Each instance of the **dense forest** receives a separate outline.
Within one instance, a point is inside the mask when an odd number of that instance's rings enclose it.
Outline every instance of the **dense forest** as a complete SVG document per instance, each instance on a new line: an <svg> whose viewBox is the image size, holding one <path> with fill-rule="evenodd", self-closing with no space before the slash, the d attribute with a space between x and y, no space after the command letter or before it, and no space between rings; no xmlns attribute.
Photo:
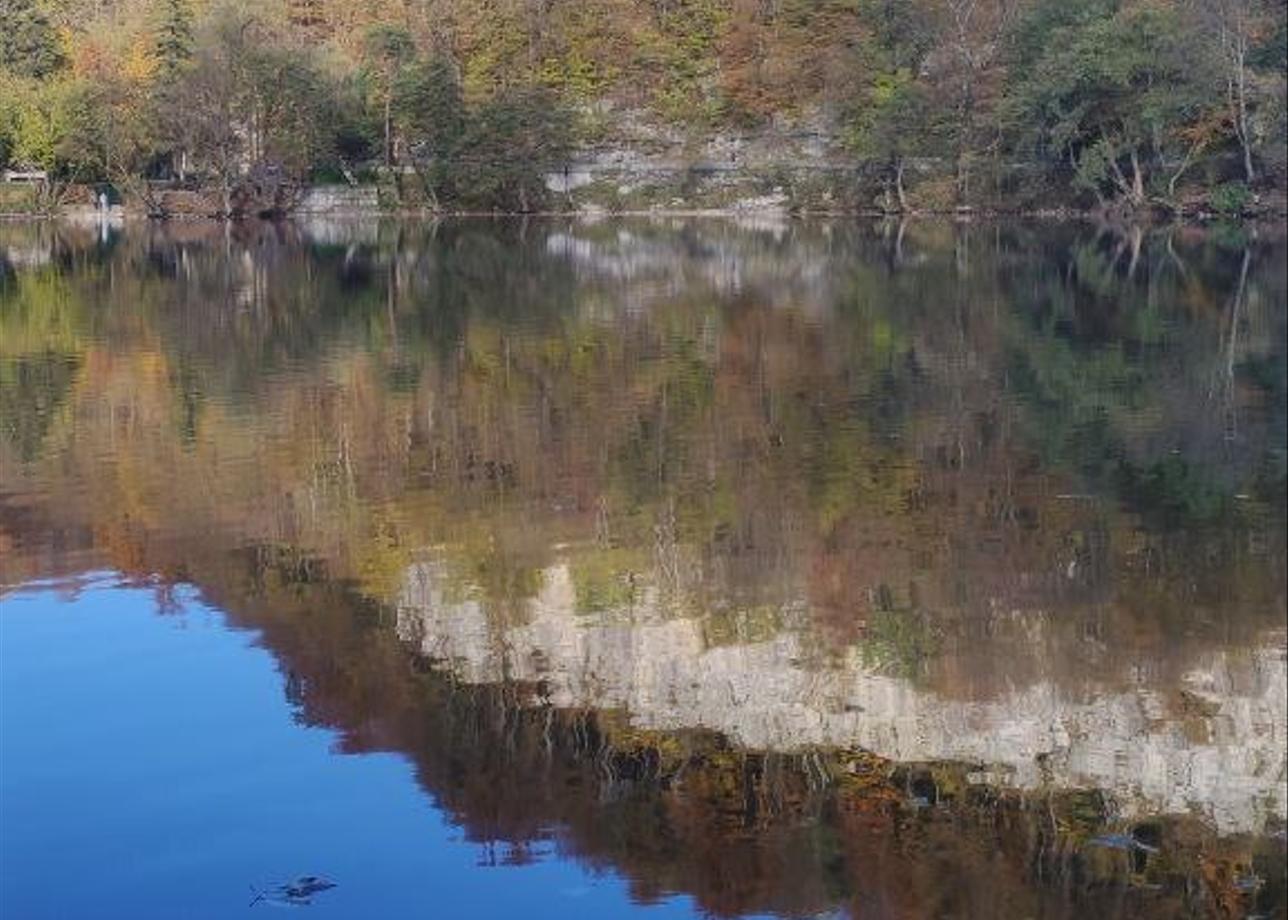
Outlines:
<svg viewBox="0 0 1288 920"><path fill-rule="evenodd" d="M718 155L798 207L878 209L894 212L979 207L1102 209L1120 213L1199 210L1236 214L1280 206L1288 165L1285 72L1288 67L1288 14L1279 0L372 0L0 0L0 168L47 174L37 206L52 210L75 188L104 182L154 215L175 209L161 191L192 190L220 215L288 210L307 184L377 185L383 202L415 209L531 211L568 205L549 178L604 150L666 155L699 171ZM789 138L819 138L821 170L803 180ZM759 140L769 156L738 161L747 137Z"/></svg>

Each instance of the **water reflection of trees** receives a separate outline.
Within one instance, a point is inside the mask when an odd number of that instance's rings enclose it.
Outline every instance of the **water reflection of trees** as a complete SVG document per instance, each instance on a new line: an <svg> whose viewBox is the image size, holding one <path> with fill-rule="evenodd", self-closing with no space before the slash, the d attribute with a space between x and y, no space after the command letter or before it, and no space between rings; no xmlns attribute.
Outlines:
<svg viewBox="0 0 1288 920"><path fill-rule="evenodd" d="M1094 911L1110 917L1219 915L1218 898L1244 909L1282 903L1285 883L1278 842L1242 837L1218 839L1194 817L1122 822L1111 799L1098 792L1052 789L1023 795L970 781L971 765L944 763L892 764L858 750L815 750L793 754L742 751L704 730L666 733L640 730L623 713L536 705L541 685L461 685L395 642L379 608L325 577L325 562L264 546L227 556L194 544L177 549L210 601L229 611L236 623L256 628L280 662L302 721L340 729L345 752L396 751L411 757L420 781L491 865L523 863L554 847L594 865L622 872L642 902L682 891L719 917L754 911L797 916L846 906L857 916L1086 916ZM1098 847L1090 842L1109 831L1133 832L1160 850L1147 856ZM1255 873L1266 882L1254 896L1237 894L1236 882Z"/></svg>
<svg viewBox="0 0 1288 920"><path fill-rule="evenodd" d="M1239 875L1255 854L1251 842L1216 843L1194 822L1164 822L1170 851L1189 853L1183 871L1155 861L1137 878L1085 842L1113 818L1098 799L1009 795L964 781L951 765L893 766L850 752L744 753L713 735L640 733L620 714L542 708L513 686L456 687L395 642L384 608L422 547L437 547L459 594L482 602L498 631L523 620L552 563L569 563L578 614L605 618L648 609L699 620L708 643L752 642L791 629L821 661L857 642L876 664L953 696L982 697L1046 677L1077 687L1145 678L1165 687L1205 649L1258 644L1282 619L1285 276L1282 243L1012 226L876 228L796 224L753 233L728 225L471 223L316 231L268 226L151 228L101 242L58 227L3 230L12 273L0 279L0 508L6 584L84 559L195 582L243 622L263 630L307 719L341 728L350 748L410 752L428 789L480 840L510 841L516 861L553 833L584 858L624 868L643 897L690 890L711 910L818 911L839 900L892 915L1184 914L1220 892L1176 880ZM237 565L222 554L248 544L259 548ZM930 789L943 810L910 804Z"/></svg>
<svg viewBox="0 0 1288 920"><path fill-rule="evenodd" d="M579 604L591 611L621 605L651 584L677 612L710 618L712 635L739 636L778 622L803 599L822 647L865 641L894 667L970 694L1044 672L1077 648L1070 671L1113 674L1128 657L1171 648L1176 633L1250 637L1283 610L1282 552L1284 279L1278 242L1236 246L1176 233L1119 237L1077 227L914 227L896 235L852 225L790 225L754 233L729 225L467 223L369 226L360 233L251 225L228 232L198 225L79 241L72 229L8 230L7 246L52 254L4 284L6 449L29 467L37 457L64 456L106 523L179 528L175 514L253 538L300 543L331 558L375 595L389 597L415 548L450 545L462 585L483 591L500 614L532 594L557 542L574 545ZM1054 628L1051 657L1013 652L1033 642L1026 624L1009 637L1015 609L1041 612ZM123 464L97 465L102 449L124 451ZM980 668L980 647L997 657Z"/></svg>

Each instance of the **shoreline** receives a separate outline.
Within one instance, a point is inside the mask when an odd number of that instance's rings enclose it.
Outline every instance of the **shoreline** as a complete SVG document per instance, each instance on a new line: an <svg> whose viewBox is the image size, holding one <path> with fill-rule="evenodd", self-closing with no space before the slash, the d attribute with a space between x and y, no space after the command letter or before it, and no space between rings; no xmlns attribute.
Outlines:
<svg viewBox="0 0 1288 920"><path fill-rule="evenodd" d="M119 225L128 224L206 223L219 224L285 223L321 219L373 221L436 221L466 219L514 220L535 219L565 219L591 222L618 219L729 219L795 221L815 219L889 221L933 220L965 223L1007 220L1031 220L1061 222L1087 222L1123 226L1204 226L1214 224L1260 225L1275 224L1288 225L1288 209L1276 208L1240 215L1224 215L1214 212L1147 212L1137 215L1063 208L1014 210L1000 209L915 209L904 211L856 210L709 208L585 209L551 209L523 212L465 210L439 211L413 209L347 209L296 211L274 216L253 215L230 218L197 214L173 214L157 217L135 210L116 207L106 213L72 207L51 213L27 212L0 212L0 222L65 222Z"/></svg>

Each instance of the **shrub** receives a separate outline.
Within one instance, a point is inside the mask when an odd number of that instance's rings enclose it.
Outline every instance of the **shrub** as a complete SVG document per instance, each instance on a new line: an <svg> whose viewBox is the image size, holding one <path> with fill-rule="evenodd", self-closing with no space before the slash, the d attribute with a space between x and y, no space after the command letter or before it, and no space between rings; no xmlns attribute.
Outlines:
<svg viewBox="0 0 1288 920"><path fill-rule="evenodd" d="M1221 183L1211 191L1208 197L1209 206L1219 214L1227 216L1238 216L1245 212L1251 199L1251 193L1244 183L1236 181Z"/></svg>

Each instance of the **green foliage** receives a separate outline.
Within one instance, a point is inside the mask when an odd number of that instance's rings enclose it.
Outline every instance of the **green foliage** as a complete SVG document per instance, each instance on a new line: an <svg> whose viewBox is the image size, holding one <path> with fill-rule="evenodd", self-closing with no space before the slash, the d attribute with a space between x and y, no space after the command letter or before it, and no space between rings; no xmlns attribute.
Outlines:
<svg viewBox="0 0 1288 920"><path fill-rule="evenodd" d="M410 143L423 146L425 155L432 157L448 157L456 146L464 129L465 113L460 84L453 62L446 57L437 55L427 59L415 61L400 73L394 85L394 103L400 127Z"/></svg>
<svg viewBox="0 0 1288 920"><path fill-rule="evenodd" d="M638 48L636 68L642 73L657 77L652 102L663 117L681 124L698 127L706 126L717 117L721 103L710 94L709 85L718 70L716 47L729 18L727 8L715 0L683 0L660 5L656 20L656 29Z"/></svg>
<svg viewBox="0 0 1288 920"><path fill-rule="evenodd" d="M25 463L39 458L45 435L55 418L55 414L71 387L79 362L76 356L52 352L11 358L0 358L0 432Z"/></svg>
<svg viewBox="0 0 1288 920"><path fill-rule="evenodd" d="M159 66L161 81L171 80L192 57L194 41L192 15L187 0L160 0L154 50Z"/></svg>
<svg viewBox="0 0 1288 920"><path fill-rule="evenodd" d="M9 158L18 164L40 168L57 175L69 175L85 169L94 170L94 163L84 163L80 158L83 152L75 141L86 129L88 84L72 79L60 78L45 81L11 84L16 92L10 98L10 123Z"/></svg>
<svg viewBox="0 0 1288 920"><path fill-rule="evenodd" d="M1083 204L1145 206L1154 198L1174 208L1197 198L1175 192L1182 173L1190 185L1224 179L1220 157L1247 146L1256 191L1288 178L1288 11L1266 0L1239 0L1246 62L1238 69L1213 29L1216 6L1173 0L984 0L951 8L935 0L596 0L574 3L443 0L432 5L348 4L298 0L260 4L237 0L134 0L129 4L66 0L0 0L0 162L52 166L64 177L113 175L160 178L177 171L224 191L267 169L302 176L376 174L398 204L407 205L406 167L415 167L431 205L530 209L542 206L541 171L559 166L571 148L575 110L583 143L652 146L673 157L707 157L688 146L720 131L799 129L806 118L844 141L858 162L860 181L841 198L870 202L878 179L886 207L950 207L986 193L1036 207L1071 190ZM792 196L834 203L836 188L814 194L801 186ZM613 193L607 197L628 208L652 193ZM801 182L797 174L774 183L790 190ZM682 186L687 201L703 197Z"/></svg>
<svg viewBox="0 0 1288 920"><path fill-rule="evenodd" d="M547 91L535 88L519 88L501 92L471 115L454 159L455 171L464 203L474 207L524 212L540 208L546 197L544 175L562 167L571 152L573 136L572 115Z"/></svg>
<svg viewBox="0 0 1288 920"><path fill-rule="evenodd" d="M918 69L935 44L935 27L929 14L929 9L921 4L904 0L860 0L860 15L872 34L866 50L875 68L886 72Z"/></svg>
<svg viewBox="0 0 1288 920"><path fill-rule="evenodd" d="M466 115L457 73L453 62L444 56L437 55L427 59L414 61L401 71L393 85L393 106L398 129L407 144L412 161L421 176L432 202L438 203L450 195L454 169L454 159L464 131Z"/></svg>
<svg viewBox="0 0 1288 920"><path fill-rule="evenodd" d="M1012 73L1021 76L1032 72L1042 57L1051 49L1052 37L1080 30L1093 23L1114 17L1119 5L1119 0L1038 0L1027 7L1007 35L1008 50Z"/></svg>
<svg viewBox="0 0 1288 920"><path fill-rule="evenodd" d="M576 611L583 614L598 613L628 608L636 602L640 594L639 573L646 570L648 560L629 550L598 549L580 554L571 568Z"/></svg>
<svg viewBox="0 0 1288 920"><path fill-rule="evenodd" d="M65 57L57 36L48 19L34 0L0 0L0 68L16 75L35 78L43 78L55 72L65 64Z"/></svg>
<svg viewBox="0 0 1288 920"><path fill-rule="evenodd" d="M928 89L904 68L875 77L851 127L850 139L853 147L861 155L880 160L887 160L927 154L933 149L936 135Z"/></svg>
<svg viewBox="0 0 1288 920"><path fill-rule="evenodd" d="M1135 205L1143 204L1148 171L1157 163L1180 127L1217 102L1213 91L1219 84L1203 56L1198 54L1177 10L1155 5L1122 7L1099 0L1076 0L1056 10L1051 4L1038 4L1017 33L1017 56L1032 65L1015 71L1017 77L1007 101L1007 119L1040 157L1068 166L1076 185L1096 195L1120 196ZM1034 45L1036 35L1047 36L1041 51Z"/></svg>
<svg viewBox="0 0 1288 920"><path fill-rule="evenodd" d="M17 81L0 71L0 168L4 168L13 161L13 148L16 141L16 134L20 107L18 101L16 89Z"/></svg>
<svg viewBox="0 0 1288 920"><path fill-rule="evenodd" d="M924 675L927 665L938 654L940 643L935 631L932 618L922 611L911 609L894 609L883 605L870 615L864 637L859 647L864 664L902 678L916 679Z"/></svg>
<svg viewBox="0 0 1288 920"><path fill-rule="evenodd" d="M211 180L223 192L223 210L231 215L239 210L273 211L285 207L293 184L317 168L333 164L343 139L347 141L354 122L342 108L347 98L322 67L315 51L283 42L268 24L241 15L234 7L224 7L203 23L191 62L183 68L169 90L157 99L158 148L184 151L193 169ZM233 202L235 191L248 200L245 206Z"/></svg>
<svg viewBox="0 0 1288 920"><path fill-rule="evenodd" d="M370 28L364 38L364 53L368 61L379 68L392 70L408 62L415 55L415 44L409 32L404 28L386 24L380 24Z"/></svg>
<svg viewBox="0 0 1288 920"><path fill-rule="evenodd" d="M109 79L95 82L77 80L64 84L58 123L58 138L54 152L63 169L75 172L78 179L85 181L124 181L140 174L152 160L157 148L157 140L154 134L155 123L140 88L120 80Z"/></svg>
<svg viewBox="0 0 1288 920"><path fill-rule="evenodd" d="M868 77L849 101L846 136L849 145L859 156L883 165L888 208L891 187L897 192L899 209L904 207L904 162L909 158L940 152L945 136L929 84L921 76L926 55L932 47L934 33L930 21L918 5L887 0L869 0L859 7L870 33L859 49Z"/></svg>
<svg viewBox="0 0 1288 920"><path fill-rule="evenodd" d="M1282 74L1288 71L1288 17L1280 7L1279 15L1271 19L1267 28L1259 34L1253 36L1254 40L1250 49L1248 62L1251 67L1267 72Z"/></svg>
<svg viewBox="0 0 1288 920"><path fill-rule="evenodd" d="M1175 521L1196 522L1212 520L1228 509L1229 498L1204 470L1176 456L1170 456L1143 467L1124 463L1120 471L1120 490L1141 513Z"/></svg>
<svg viewBox="0 0 1288 920"><path fill-rule="evenodd" d="M372 117L367 107L365 86L358 75L347 75L331 83L332 105L330 113L335 155L339 163L352 164L370 158L379 147L380 126Z"/></svg>
<svg viewBox="0 0 1288 920"><path fill-rule="evenodd" d="M281 165L294 175L303 175L315 164L330 162L336 150L335 95L327 78L309 53L293 49L268 46L258 50L247 62L251 99L248 104L257 110L264 126L263 150L265 158Z"/></svg>
<svg viewBox="0 0 1288 920"><path fill-rule="evenodd" d="M1238 181L1233 181L1220 184L1209 193L1209 206L1219 214L1226 216L1238 216L1244 213L1251 201L1251 194L1246 184Z"/></svg>

